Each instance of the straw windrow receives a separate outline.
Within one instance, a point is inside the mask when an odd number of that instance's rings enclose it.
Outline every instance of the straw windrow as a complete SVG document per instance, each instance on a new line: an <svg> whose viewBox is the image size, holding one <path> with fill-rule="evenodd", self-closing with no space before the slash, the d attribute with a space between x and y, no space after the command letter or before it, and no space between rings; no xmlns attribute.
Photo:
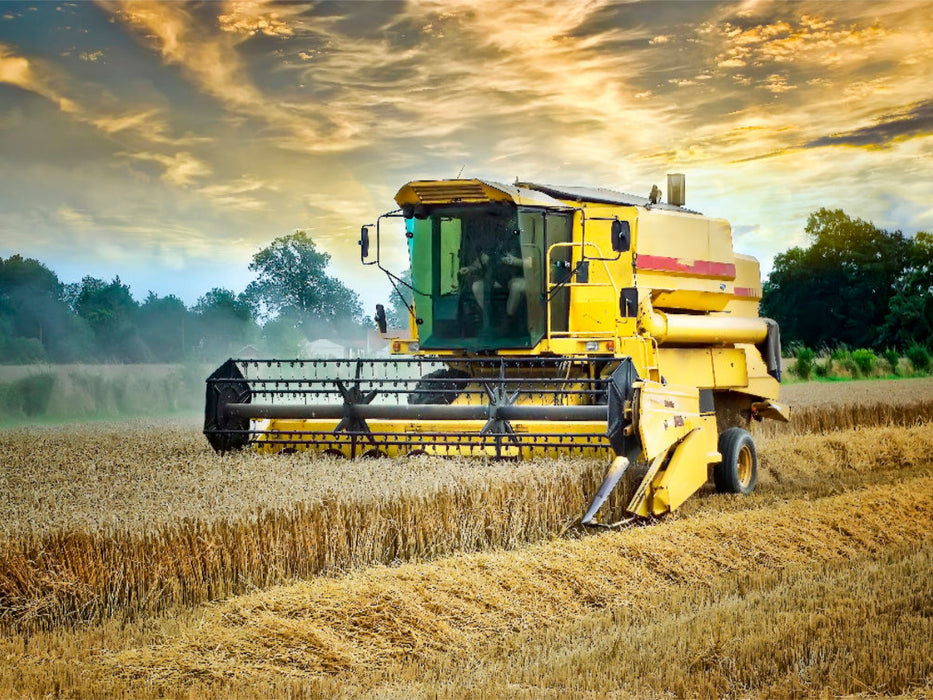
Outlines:
<svg viewBox="0 0 933 700"><path fill-rule="evenodd" d="M795 501L767 510L716 516L525 548L520 551L481 553L391 568L373 568L335 580L319 579L238 597L211 610L201 624L180 639L160 647L120 653L110 659L130 677L156 676L163 682L184 683L193 679L229 679L247 674L255 678L273 674L310 678L335 674L364 679L402 657L417 665L439 653L455 662L479 654L505 636L547 629L606 608L640 609L679 585L702 590L724 576L745 577L835 562L927 543L933 531L933 476L905 482L900 489L875 487L817 501Z"/></svg>

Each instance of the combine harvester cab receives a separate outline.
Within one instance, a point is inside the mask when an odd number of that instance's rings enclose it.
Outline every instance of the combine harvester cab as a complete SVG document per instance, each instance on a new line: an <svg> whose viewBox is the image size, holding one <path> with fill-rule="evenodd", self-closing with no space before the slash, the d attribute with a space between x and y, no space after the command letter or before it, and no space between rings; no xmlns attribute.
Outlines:
<svg viewBox="0 0 933 700"><path fill-rule="evenodd" d="M777 403L780 374L780 340L776 323L757 315L761 289L758 261L733 252L730 224L683 208L684 176L669 176L667 205L655 187L649 199L610 190L523 183L508 185L477 179L409 182L395 196L399 207L360 229L361 260L384 271L409 307L409 328L389 333L381 305L375 320L391 343L392 358L364 360L229 360L208 378L204 433L218 452L249 446L272 453L309 449L348 457L420 454L515 458L565 454L616 455L582 523L597 524L597 513L620 481L626 484L625 508L632 516L656 516L674 510L712 477L721 492L750 493L758 476L755 444L746 429L751 419L788 419L788 410ZM409 250L411 283L381 265L382 238L391 235Z"/></svg>

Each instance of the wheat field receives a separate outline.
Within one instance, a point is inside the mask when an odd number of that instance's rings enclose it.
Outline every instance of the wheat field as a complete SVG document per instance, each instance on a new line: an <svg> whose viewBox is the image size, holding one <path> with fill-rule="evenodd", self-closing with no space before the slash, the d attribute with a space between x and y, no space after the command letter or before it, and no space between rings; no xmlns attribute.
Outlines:
<svg viewBox="0 0 933 700"><path fill-rule="evenodd" d="M425 458L343 461L306 455L213 455L194 426L169 420L0 430L0 539L0 696L92 697L439 696L588 697L928 694L933 682L933 527L933 379L794 385L797 419L785 429L757 431L761 463L758 489L749 497L719 496L708 486L670 518L617 532L582 532L574 525L607 466L594 460L552 459L517 464Z"/></svg>

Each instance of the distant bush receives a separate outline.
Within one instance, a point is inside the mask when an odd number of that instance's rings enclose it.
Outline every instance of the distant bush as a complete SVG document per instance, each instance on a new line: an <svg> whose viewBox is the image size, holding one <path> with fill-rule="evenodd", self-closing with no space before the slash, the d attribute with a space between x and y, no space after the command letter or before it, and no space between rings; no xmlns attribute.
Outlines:
<svg viewBox="0 0 933 700"><path fill-rule="evenodd" d="M46 354L42 344L37 338L14 337L4 340L0 339L0 362L7 364L31 364L46 361Z"/></svg>
<svg viewBox="0 0 933 700"><path fill-rule="evenodd" d="M810 378L814 368L814 362L816 354L813 350L802 345L797 351L796 358L796 363L794 369L796 375L806 381Z"/></svg>
<svg viewBox="0 0 933 700"><path fill-rule="evenodd" d="M860 348L852 352L851 356L858 373L864 376L870 376L874 370L878 359L874 352L870 349Z"/></svg>
<svg viewBox="0 0 933 700"><path fill-rule="evenodd" d="M853 356L851 351L843 347L833 351L834 359L841 370L840 375L853 377L860 375L860 368Z"/></svg>
<svg viewBox="0 0 933 700"><path fill-rule="evenodd" d="M827 358L822 362L814 362L813 371L818 378L826 378L831 375L832 365L832 359Z"/></svg>
<svg viewBox="0 0 933 700"><path fill-rule="evenodd" d="M905 355L908 359L915 370L919 372L928 372L931 365L931 357L929 351L925 346L915 342L906 349Z"/></svg>
<svg viewBox="0 0 933 700"><path fill-rule="evenodd" d="M899 371L899 367L900 355L894 348L887 348L883 354L886 361L889 365L893 374L897 375Z"/></svg>
<svg viewBox="0 0 933 700"><path fill-rule="evenodd" d="M0 406L3 410L4 415L34 417L44 414L48 406L56 378L54 374L33 374L0 386Z"/></svg>

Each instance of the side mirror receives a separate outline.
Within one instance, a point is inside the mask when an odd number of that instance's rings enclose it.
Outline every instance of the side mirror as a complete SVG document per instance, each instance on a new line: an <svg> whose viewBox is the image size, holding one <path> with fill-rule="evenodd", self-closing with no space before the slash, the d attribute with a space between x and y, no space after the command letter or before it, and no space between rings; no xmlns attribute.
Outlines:
<svg viewBox="0 0 933 700"><path fill-rule="evenodd" d="M374 319L377 325L379 332L383 334L387 333L387 320L384 306L381 304L377 304Z"/></svg>
<svg viewBox="0 0 933 700"><path fill-rule="evenodd" d="M631 246L631 229L629 221L621 221L617 219L612 222L611 227L611 237L612 249L616 252L627 252Z"/></svg>
<svg viewBox="0 0 933 700"><path fill-rule="evenodd" d="M371 225L362 225L360 233L360 239L358 243L360 247L361 257L361 262L365 263L367 258L369 257L369 247L370 243L369 234L369 229Z"/></svg>

